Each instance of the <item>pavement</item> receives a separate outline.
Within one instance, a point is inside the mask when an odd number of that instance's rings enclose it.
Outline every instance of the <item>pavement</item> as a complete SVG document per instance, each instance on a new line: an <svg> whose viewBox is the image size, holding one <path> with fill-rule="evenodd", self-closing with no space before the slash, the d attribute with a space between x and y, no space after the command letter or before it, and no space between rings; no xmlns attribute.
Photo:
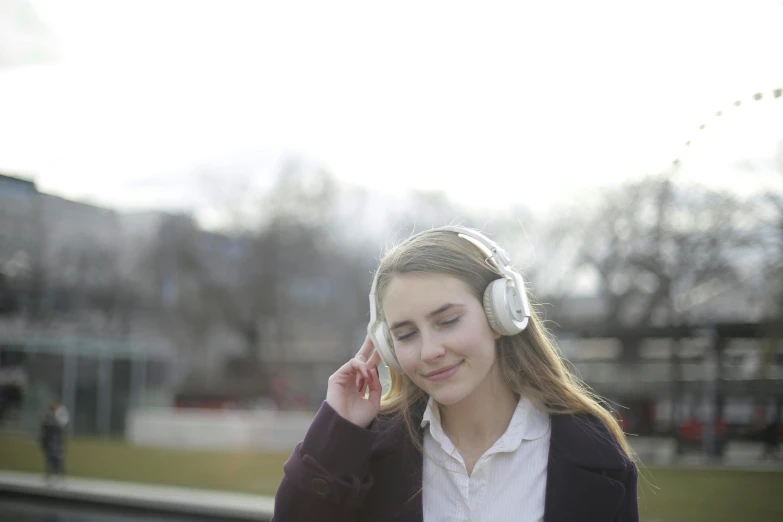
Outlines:
<svg viewBox="0 0 783 522"><path fill-rule="evenodd" d="M48 484L40 474L0 471L0 492L81 503L85 503L154 510L176 514L210 516L221 519L263 521L272 519L274 499L270 497L195 489L70 477Z"/></svg>
<svg viewBox="0 0 783 522"><path fill-rule="evenodd" d="M716 469L726 469L764 471L783 471L783 449L780 450L777 458L760 459L763 450L761 443L731 440L726 446L723 457L719 459L707 456L697 447L690 448L685 454L678 456L676 452L676 444L673 439L661 438L628 436L628 441L643 463L648 466L677 467L694 467Z"/></svg>

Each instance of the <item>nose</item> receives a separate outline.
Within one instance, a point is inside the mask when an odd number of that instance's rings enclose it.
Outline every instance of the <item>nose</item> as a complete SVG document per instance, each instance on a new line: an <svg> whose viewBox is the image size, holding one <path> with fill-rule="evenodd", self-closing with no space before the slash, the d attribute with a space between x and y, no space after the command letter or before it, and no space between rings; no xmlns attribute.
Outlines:
<svg viewBox="0 0 783 522"><path fill-rule="evenodd" d="M438 335L432 333L426 334L422 333L421 340L422 344L420 357L423 362L431 362L436 360L444 355L446 350Z"/></svg>

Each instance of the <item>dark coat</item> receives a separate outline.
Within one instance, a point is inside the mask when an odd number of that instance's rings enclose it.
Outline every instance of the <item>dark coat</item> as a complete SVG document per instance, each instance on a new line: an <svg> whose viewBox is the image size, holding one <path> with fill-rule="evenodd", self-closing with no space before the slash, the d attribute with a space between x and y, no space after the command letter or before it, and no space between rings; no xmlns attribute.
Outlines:
<svg viewBox="0 0 783 522"><path fill-rule="evenodd" d="M377 522L422 522L421 480L423 457L416 449L401 422L380 416L365 430L343 419L324 401L306 435L284 466L285 475L276 494L273 521L280 522ZM552 415L545 504L544 522L638 522L637 489L637 468L622 452L600 420L582 416Z"/></svg>

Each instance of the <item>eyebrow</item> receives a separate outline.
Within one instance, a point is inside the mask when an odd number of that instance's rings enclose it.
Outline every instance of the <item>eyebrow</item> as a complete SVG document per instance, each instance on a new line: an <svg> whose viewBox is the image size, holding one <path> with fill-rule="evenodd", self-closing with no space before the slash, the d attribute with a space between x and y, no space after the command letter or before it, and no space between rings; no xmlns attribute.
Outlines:
<svg viewBox="0 0 783 522"><path fill-rule="evenodd" d="M464 305L455 303L447 303L439 308L427 314L427 318L431 318L448 310L454 307L464 307ZM397 322L390 326L390 330L394 330L398 328L404 326L411 325L414 323L408 319L403 321Z"/></svg>

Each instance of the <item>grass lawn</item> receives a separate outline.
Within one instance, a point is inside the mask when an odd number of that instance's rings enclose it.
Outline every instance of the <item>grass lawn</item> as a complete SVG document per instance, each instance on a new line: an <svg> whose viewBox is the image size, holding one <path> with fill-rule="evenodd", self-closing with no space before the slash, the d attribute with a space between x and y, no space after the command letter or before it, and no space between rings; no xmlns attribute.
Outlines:
<svg viewBox="0 0 783 522"><path fill-rule="evenodd" d="M114 480L150 483L268 495L274 495L283 473L283 465L290 453L183 451L133 447L120 440L80 438L67 440L65 466L67 475ZM15 435L0 434L0 470L43 472L44 467L42 454L34 438Z"/></svg>
<svg viewBox="0 0 783 522"><path fill-rule="evenodd" d="M727 469L712 469L651 467L642 472L639 487L639 506L642 520L652 522L748 522L783 522L783 471L742 471Z"/></svg>
<svg viewBox="0 0 783 522"><path fill-rule="evenodd" d="M183 451L136 448L117 440L83 438L68 441L66 466L69 475L115 480L162 484L259 494L273 495L282 477L282 467L289 453ZM651 467L643 471L639 490L641 519L648 522L783 522L783 472L715 470ZM43 472L42 457L34 439L16 435L0 434L0 470Z"/></svg>

